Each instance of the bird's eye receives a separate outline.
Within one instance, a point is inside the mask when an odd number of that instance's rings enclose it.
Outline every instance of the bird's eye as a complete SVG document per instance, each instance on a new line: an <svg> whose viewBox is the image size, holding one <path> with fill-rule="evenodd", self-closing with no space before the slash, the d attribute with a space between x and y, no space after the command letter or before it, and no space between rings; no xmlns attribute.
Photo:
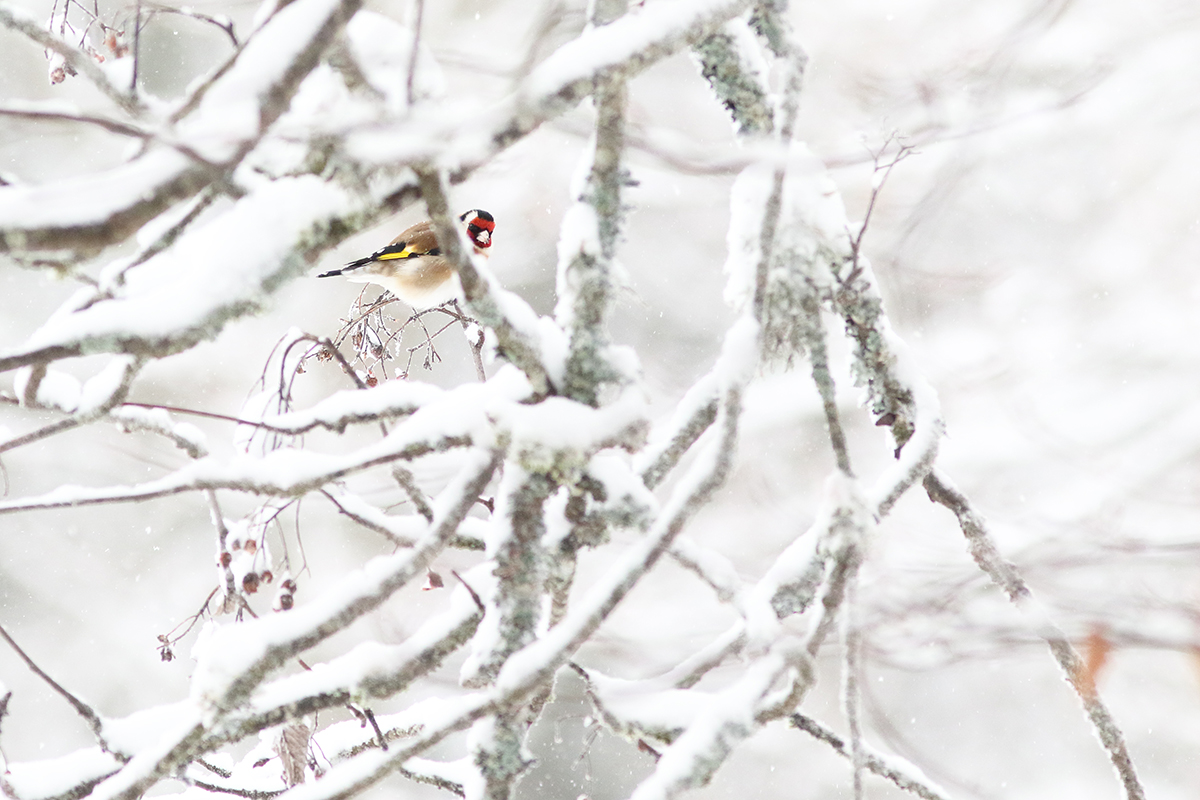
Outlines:
<svg viewBox="0 0 1200 800"><path fill-rule="evenodd" d="M461 215L459 219L467 223L467 234L476 248L490 248L492 235L495 227L494 217L488 212L478 209L474 209Z"/></svg>
<svg viewBox="0 0 1200 800"><path fill-rule="evenodd" d="M483 248L489 247L491 243L491 230L487 228L482 228L473 222L468 227L468 234L473 243L478 247Z"/></svg>

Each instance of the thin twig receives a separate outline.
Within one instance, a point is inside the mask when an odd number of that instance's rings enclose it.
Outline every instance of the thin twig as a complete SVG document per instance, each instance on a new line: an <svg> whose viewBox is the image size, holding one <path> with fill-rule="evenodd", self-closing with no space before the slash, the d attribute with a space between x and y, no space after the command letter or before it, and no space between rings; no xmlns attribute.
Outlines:
<svg viewBox="0 0 1200 800"><path fill-rule="evenodd" d="M233 23L227 16L215 17L188 7L174 7L152 2L144 2L143 6L151 10L152 15L164 13L169 14L177 14L195 19L217 27L227 35L235 49L240 48L241 44L235 32Z"/></svg>
<svg viewBox="0 0 1200 800"><path fill-rule="evenodd" d="M857 623L857 575L851 577L847 583L846 599L842 613L842 634L844 650L842 700L850 736L850 745L853 774L853 795L855 800L863 800L863 779L864 757L861 726L859 682L861 647L861 632Z"/></svg>
<svg viewBox="0 0 1200 800"><path fill-rule="evenodd" d="M388 749L387 741L376 720L373 711L369 708L364 708L364 713L372 728L375 733L381 750L386 752Z"/></svg>
<svg viewBox="0 0 1200 800"><path fill-rule="evenodd" d="M196 779L186 777L181 779L191 785L211 792L227 794L252 800L270 800L284 794L286 790L259 790L224 787Z"/></svg>
<svg viewBox="0 0 1200 800"><path fill-rule="evenodd" d="M1124 735L1104 703L1086 679L1084 663L1066 636L1045 614L1035 600L1032 593L1014 566L1003 558L987 529L984 519L972 506L967 497L955 488L946 477L936 470L932 470L924 477L924 486L931 500L946 507L956 515L972 556L977 564L1008 596L1015 605L1035 617L1040 636L1046 642L1064 674L1065 678L1080 699L1100 741L1106 750L1123 784L1129 800L1144 800L1145 794L1125 742Z"/></svg>
<svg viewBox="0 0 1200 800"><path fill-rule="evenodd" d="M0 105L0 116L24 119L69 122L73 122L100 127L108 132L139 139L155 138L156 134L133 124L96 115L36 108L4 107Z"/></svg>
<svg viewBox="0 0 1200 800"><path fill-rule="evenodd" d="M271 430L270 426L260 422L217 413L175 406L134 402L126 402L121 405L154 410L159 410L186 415L194 416L237 424L264 428Z"/></svg>
<svg viewBox="0 0 1200 800"><path fill-rule="evenodd" d="M852 285L861 273L862 269L860 262L861 246L869 226L871 218L879 198L886 183L896 165L915 152L915 147L903 143L887 164L881 164L882 157L892 143L898 139L898 135L892 132L879 149L873 153L874 173L877 177L874 181L863 220L857 233L851 237L851 272L839 281L844 285Z"/></svg>
<svg viewBox="0 0 1200 800"><path fill-rule="evenodd" d="M103 725L100 717L92 708L77 698L53 679L38 666L15 641L4 628L0 625L0 635L26 664L29 669L42 679L56 692L63 697L88 724L97 738L106 749L103 736Z"/></svg>
<svg viewBox="0 0 1200 800"><path fill-rule="evenodd" d="M408 496L417 512L429 522L433 520L433 511L424 493L417 484L411 470L399 464L393 464L392 469L393 477Z"/></svg>
<svg viewBox="0 0 1200 800"><path fill-rule="evenodd" d="M140 38L142 25L141 18L141 4L142 0L136 0L135 5L135 10L132 51L132 70L129 90L129 94L132 98L137 96L137 85L139 74L140 50Z"/></svg>
<svg viewBox="0 0 1200 800"><path fill-rule="evenodd" d="M828 349L821 307L814 289L806 295L803 301L803 307L808 320L808 329L806 338L811 364L812 377L822 401L827 426L838 469L848 477L854 477L845 436L841 423L836 402L836 388L829 365Z"/></svg>
<svg viewBox="0 0 1200 800"><path fill-rule="evenodd" d="M414 92L415 74L417 69L419 50L421 43L424 9L424 0L415 0L416 4L412 43L406 81L406 104L410 109L414 104Z"/></svg>
<svg viewBox="0 0 1200 800"><path fill-rule="evenodd" d="M0 454L26 445L34 443L66 431L71 430L91 421L90 418L79 416L71 416L20 436L0 442Z"/></svg>
<svg viewBox="0 0 1200 800"><path fill-rule="evenodd" d="M222 569L225 581L226 607L238 591L232 569L232 561L227 559L229 555L228 545L227 541L229 532L222 513L215 490L210 489L205 492L210 508L211 516L218 535L218 552L219 565Z"/></svg>
<svg viewBox="0 0 1200 800"><path fill-rule="evenodd" d="M948 796L940 790L903 773L875 754L869 752L864 754L862 765L871 772L890 781L901 789L912 793L926 800L948 800ZM842 739L822 724L800 712L795 712L789 718L793 726L828 744L841 756L851 758L851 752Z"/></svg>

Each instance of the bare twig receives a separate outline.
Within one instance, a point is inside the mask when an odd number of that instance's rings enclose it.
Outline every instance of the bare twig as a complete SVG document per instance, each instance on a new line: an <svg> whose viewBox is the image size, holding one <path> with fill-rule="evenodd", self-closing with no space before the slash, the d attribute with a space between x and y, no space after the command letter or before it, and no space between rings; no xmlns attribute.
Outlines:
<svg viewBox="0 0 1200 800"><path fill-rule="evenodd" d="M142 26L142 0L135 0L134 25L133 35L132 58L133 59L129 90L130 97L137 97L137 87L139 74L140 56L140 38Z"/></svg>
<svg viewBox="0 0 1200 800"><path fill-rule="evenodd" d="M84 703L64 688L40 668L25 652L2 626L0 626L0 635L24 662L28 668L44 681L53 690L65 699L87 723L99 742L107 750L103 734L103 724L101 718L91 707Z"/></svg>
<svg viewBox="0 0 1200 800"><path fill-rule="evenodd" d="M78 123L96 126L111 133L141 139L152 139L156 134L137 125L101 116L79 112L58 111L53 109L21 106L0 106L0 116L22 119Z"/></svg>
<svg viewBox="0 0 1200 800"><path fill-rule="evenodd" d="M925 476L924 485L931 499L952 511L957 517L972 556L982 571L1005 592L1013 603L1036 620L1037 628L1063 672L1066 680L1079 697L1101 743L1107 752L1124 786L1128 800L1144 800L1145 794L1126 746L1124 735L1104 703L1086 680L1084 663L1066 636L1045 614L1035 600L1032 593L1013 565L1004 560L988 532L984 519L973 507L968 499L939 472L934 469Z"/></svg>
<svg viewBox="0 0 1200 800"><path fill-rule="evenodd" d="M883 759L873 753L865 752L862 759L863 767L875 774L888 780L900 788L926 800L948 800L948 795L935 786L900 771ZM853 758L851 752L842 739L822 724L802 713L796 712L789 717L792 725L829 745L840 755L847 758Z"/></svg>
<svg viewBox="0 0 1200 800"><path fill-rule="evenodd" d="M415 0L415 12L413 26L413 36L407 72L405 102L410 109L414 104L414 89L415 77L419 59L424 11L424 0Z"/></svg>
<svg viewBox="0 0 1200 800"><path fill-rule="evenodd" d="M225 33L234 48L240 48L241 44L236 34L232 20L224 16L213 16L199 11L190 7L174 7L154 2L147 2L143 0L141 4L142 8L151 10L150 16L158 14L176 14L192 18L216 27Z"/></svg>
<svg viewBox="0 0 1200 800"><path fill-rule="evenodd" d="M806 337L811 363L812 376L821 398L827 426L838 469L846 476L853 476L847 444L837 408L835 384L829 366L828 349L821 307L815 290L805 296L803 305L807 318L808 333Z"/></svg>
<svg viewBox="0 0 1200 800"><path fill-rule="evenodd" d="M74 429L91 421L79 416L71 416L45 426L29 433L0 442L0 453L2 453L49 438L60 433Z"/></svg>
<svg viewBox="0 0 1200 800"><path fill-rule="evenodd" d="M853 576L848 582L845 606L842 616L843 676L842 701L850 736L850 747L853 772L853 792L855 800L863 800L863 786L864 750L861 727L859 681L861 665L861 632L857 623L856 592L857 576Z"/></svg>
<svg viewBox="0 0 1200 800"><path fill-rule="evenodd" d="M872 183L872 188L863 220L856 234L851 236L850 272L844 277L838 276L839 281L844 285L853 284L861 273L860 256L862 244L879 197L887 181L896 165L915 152L915 147L902 143L886 163L882 163L883 158L894 141L898 141L898 135L892 132L878 150L872 153L875 178Z"/></svg>

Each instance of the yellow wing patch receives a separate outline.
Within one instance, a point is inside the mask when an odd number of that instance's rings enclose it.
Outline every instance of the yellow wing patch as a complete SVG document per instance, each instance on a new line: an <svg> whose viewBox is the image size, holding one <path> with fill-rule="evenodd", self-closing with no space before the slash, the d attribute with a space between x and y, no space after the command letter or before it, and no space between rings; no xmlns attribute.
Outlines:
<svg viewBox="0 0 1200 800"><path fill-rule="evenodd" d="M406 247L402 251L381 253L375 259L381 261L385 260L404 259L413 257L419 255Z"/></svg>

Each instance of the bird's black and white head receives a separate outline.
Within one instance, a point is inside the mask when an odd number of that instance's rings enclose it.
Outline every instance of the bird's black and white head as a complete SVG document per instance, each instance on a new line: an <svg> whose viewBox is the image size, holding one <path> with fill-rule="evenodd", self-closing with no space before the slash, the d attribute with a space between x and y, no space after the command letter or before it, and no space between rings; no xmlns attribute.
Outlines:
<svg viewBox="0 0 1200 800"><path fill-rule="evenodd" d="M466 223L468 236L477 249L482 250L490 247L495 226L494 218L489 212L479 209L472 209L459 216L460 220Z"/></svg>

